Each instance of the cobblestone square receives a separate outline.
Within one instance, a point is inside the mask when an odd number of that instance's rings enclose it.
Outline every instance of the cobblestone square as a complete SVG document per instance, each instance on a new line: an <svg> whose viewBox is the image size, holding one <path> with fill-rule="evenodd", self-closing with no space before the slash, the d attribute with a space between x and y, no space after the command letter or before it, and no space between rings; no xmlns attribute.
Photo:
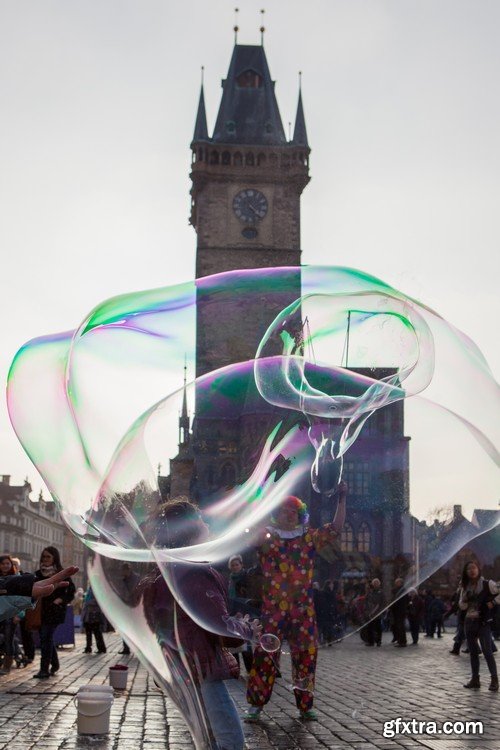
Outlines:
<svg viewBox="0 0 500 750"><path fill-rule="evenodd" d="M500 742L499 694L489 692L485 666L481 663L483 683L480 691L467 691L461 686L469 675L469 659L464 653L458 658L450 655L451 635L447 634L440 640L422 639L418 646L399 649L391 646L387 632L382 648L365 648L358 636L349 637L342 643L320 650L315 704L319 717L318 722L300 723L294 703L287 655L282 660L283 674L259 724L244 724L247 750L279 750L327 748L331 750L388 750L395 747L410 750L493 750ZM14 670L0 682L0 750L79 750L85 748L100 750L192 750L193 746L188 730L175 706L157 687L135 657L117 656L122 642L115 634L107 634L107 655L83 654L83 636L77 635L75 648L62 651L60 674L45 681L33 680L38 664ZM130 673L128 689L124 693L115 692L109 736L102 738L77 736L74 698L79 687L86 684L103 684L108 682L108 667L118 662L128 663ZM483 721L484 736L400 734L388 739L383 734L383 722L399 717L405 720L434 721L439 725L446 721ZM244 679L230 683L231 693L243 714L246 708Z"/></svg>

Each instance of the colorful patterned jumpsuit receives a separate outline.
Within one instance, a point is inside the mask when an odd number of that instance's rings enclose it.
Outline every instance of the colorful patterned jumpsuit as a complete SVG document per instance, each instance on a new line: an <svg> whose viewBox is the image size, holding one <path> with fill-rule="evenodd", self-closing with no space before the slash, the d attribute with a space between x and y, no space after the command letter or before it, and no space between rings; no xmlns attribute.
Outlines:
<svg viewBox="0 0 500 750"><path fill-rule="evenodd" d="M301 714L309 711L313 706L315 672L317 655L318 638L312 588L314 560L316 553L326 552L326 548L337 548L336 542L338 535L330 522L319 529L308 528L292 538L284 538L271 528L265 540L257 550L264 577L261 619L264 634L275 634L282 643L285 638L290 646L295 701ZM279 652L270 654L257 645L254 651L254 659L247 686L247 700L252 706L261 707L270 700L278 666Z"/></svg>

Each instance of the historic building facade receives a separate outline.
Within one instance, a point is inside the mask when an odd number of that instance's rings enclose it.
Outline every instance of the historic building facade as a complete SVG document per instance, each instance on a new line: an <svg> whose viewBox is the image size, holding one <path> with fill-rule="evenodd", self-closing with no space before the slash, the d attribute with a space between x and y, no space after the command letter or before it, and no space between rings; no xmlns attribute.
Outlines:
<svg viewBox="0 0 500 750"><path fill-rule="evenodd" d="M19 558L22 571L33 572L38 568L41 552L46 546L53 546L60 550L62 560L65 565L75 564L80 568L80 572L75 578L76 585L83 585L86 578L85 569L85 547L69 530L62 521L53 501L45 501L41 493L37 501L32 500L30 496L32 489L27 479L22 485L12 485L10 475L2 475L0 479L0 552Z"/></svg>

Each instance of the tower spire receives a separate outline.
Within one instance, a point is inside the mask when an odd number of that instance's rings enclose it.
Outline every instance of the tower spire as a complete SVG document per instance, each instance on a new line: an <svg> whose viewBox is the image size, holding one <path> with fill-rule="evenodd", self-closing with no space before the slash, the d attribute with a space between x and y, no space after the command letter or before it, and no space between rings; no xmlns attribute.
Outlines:
<svg viewBox="0 0 500 750"><path fill-rule="evenodd" d="M260 11L261 17L261 24L260 28L261 38L261 46L265 45L264 44L264 35L265 31L264 20L265 9L261 9Z"/></svg>
<svg viewBox="0 0 500 750"><path fill-rule="evenodd" d="M201 68L201 84L199 100L194 132L193 141L205 141L209 139L208 132L204 94L204 65Z"/></svg>
<svg viewBox="0 0 500 750"><path fill-rule="evenodd" d="M179 420L179 447L188 445L190 434L189 430L190 426L190 422L187 404L187 361L185 356L184 368L183 389L183 395L181 412Z"/></svg>
<svg viewBox="0 0 500 750"><path fill-rule="evenodd" d="M237 37L239 29L238 22L238 18L239 8L235 8L234 10L235 14L235 23L233 28L234 32L234 43L236 46L237 42Z"/></svg>
<svg viewBox="0 0 500 750"><path fill-rule="evenodd" d="M302 72L299 70L299 95L296 115L294 131L292 143L300 146L309 147L304 112L302 98Z"/></svg>

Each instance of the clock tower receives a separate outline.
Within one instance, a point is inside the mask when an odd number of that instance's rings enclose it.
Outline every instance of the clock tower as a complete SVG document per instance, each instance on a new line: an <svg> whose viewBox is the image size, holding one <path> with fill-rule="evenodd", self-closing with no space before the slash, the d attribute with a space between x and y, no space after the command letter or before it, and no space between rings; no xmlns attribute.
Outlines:
<svg viewBox="0 0 500 750"><path fill-rule="evenodd" d="M212 295L208 299L199 285L197 301L197 340L196 375L200 376L232 363L253 359L261 338L278 312L300 296L300 196L309 179L309 148L300 91L293 138L287 142L263 45L235 44L227 76L222 82L222 97L212 137L208 135L203 86L201 90L193 140L191 144L192 155L191 222L197 233L196 278L228 271L259 268L292 267L282 298L265 296L271 281L263 279L243 306L231 305L231 316L227 315L228 303L227 296L220 310Z"/></svg>

